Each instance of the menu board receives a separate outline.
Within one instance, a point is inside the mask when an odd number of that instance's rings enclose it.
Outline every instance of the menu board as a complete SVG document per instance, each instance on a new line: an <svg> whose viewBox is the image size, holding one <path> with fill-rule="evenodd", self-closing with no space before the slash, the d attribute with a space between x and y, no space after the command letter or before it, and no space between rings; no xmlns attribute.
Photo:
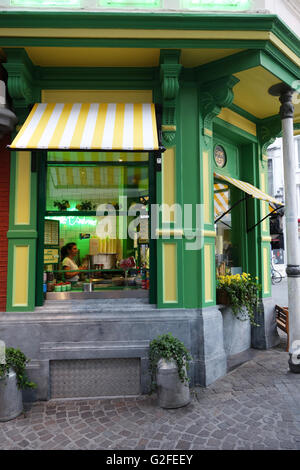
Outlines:
<svg viewBox="0 0 300 470"><path fill-rule="evenodd" d="M45 248L44 251L44 264L57 264L59 260L59 249L57 248Z"/></svg>
<svg viewBox="0 0 300 470"><path fill-rule="evenodd" d="M47 245L59 245L59 222L60 221L56 220L45 219L44 232L44 244Z"/></svg>

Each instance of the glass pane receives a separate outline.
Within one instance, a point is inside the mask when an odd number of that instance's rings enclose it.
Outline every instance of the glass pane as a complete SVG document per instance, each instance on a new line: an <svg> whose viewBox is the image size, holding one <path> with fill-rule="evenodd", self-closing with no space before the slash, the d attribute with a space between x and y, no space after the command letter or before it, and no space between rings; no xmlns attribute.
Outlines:
<svg viewBox="0 0 300 470"><path fill-rule="evenodd" d="M182 4L183 8L195 9L210 10L243 10L250 9L252 4L252 0L182 0Z"/></svg>
<svg viewBox="0 0 300 470"><path fill-rule="evenodd" d="M128 207L133 203L139 203L141 198L148 195L148 167L144 167L88 166L53 166L48 167L47 178L47 201L46 210L51 211L55 210L62 211L68 210L95 211L99 204L111 204L116 207L119 202L119 196L126 196L128 199Z"/></svg>
<svg viewBox="0 0 300 470"><path fill-rule="evenodd" d="M11 6L28 7L40 7L40 8L53 6L57 7L66 8L79 8L81 5L81 0L10 0L10 2Z"/></svg>
<svg viewBox="0 0 300 470"><path fill-rule="evenodd" d="M101 6L114 7L134 7L147 8L152 7L159 8L161 5L161 0L99 0L99 5Z"/></svg>
<svg viewBox="0 0 300 470"><path fill-rule="evenodd" d="M149 154L140 152L48 152L47 157L48 161L55 161L59 162L64 161L68 162L72 161L77 162L134 162L139 162L143 161L147 162L149 158Z"/></svg>

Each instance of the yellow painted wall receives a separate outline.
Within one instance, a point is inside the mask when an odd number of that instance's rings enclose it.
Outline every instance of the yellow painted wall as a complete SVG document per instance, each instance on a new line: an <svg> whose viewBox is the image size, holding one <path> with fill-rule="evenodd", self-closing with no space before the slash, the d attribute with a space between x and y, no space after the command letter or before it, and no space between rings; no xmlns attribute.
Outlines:
<svg viewBox="0 0 300 470"><path fill-rule="evenodd" d="M248 120L242 116L227 108L222 108L222 110L218 117L226 122L227 122L255 136L257 135L257 133L256 124Z"/></svg>
<svg viewBox="0 0 300 470"><path fill-rule="evenodd" d="M212 268L212 257L213 253L212 250L215 246L210 244L205 244L204 247L204 269L205 273L204 277L205 289L205 302L207 303L213 301L213 289Z"/></svg>
<svg viewBox="0 0 300 470"><path fill-rule="evenodd" d="M42 95L42 102L49 103L101 103L152 103L152 90L42 90L41 97Z"/></svg>
<svg viewBox="0 0 300 470"><path fill-rule="evenodd" d="M15 204L15 225L30 225L30 207L31 185L31 156L30 152L17 152L16 157L16 165Z"/></svg>
<svg viewBox="0 0 300 470"><path fill-rule="evenodd" d="M177 289L177 245L174 243L162 243L163 261L163 301L166 303L170 303L177 302L178 298Z"/></svg>
<svg viewBox="0 0 300 470"><path fill-rule="evenodd" d="M12 305L15 307L24 306L28 306L28 293L29 259L29 246L27 245L22 246L16 245L14 248L14 260L13 283L13 301Z"/></svg>
<svg viewBox="0 0 300 470"><path fill-rule="evenodd" d="M210 171L209 158L209 154L206 150L203 154L203 192L204 214L204 220L205 224L210 224L212 221L211 207L210 196Z"/></svg>
<svg viewBox="0 0 300 470"><path fill-rule="evenodd" d="M270 285L269 270L270 272L269 257L270 250L269 246L267 246L263 248L263 269L264 289L264 294L269 294L270 292Z"/></svg>
<svg viewBox="0 0 300 470"><path fill-rule="evenodd" d="M162 203L167 205L170 207L175 204L175 148L170 148L172 149L167 149L163 155L162 162ZM162 222L174 222L174 211L168 211L163 209L162 216Z"/></svg>

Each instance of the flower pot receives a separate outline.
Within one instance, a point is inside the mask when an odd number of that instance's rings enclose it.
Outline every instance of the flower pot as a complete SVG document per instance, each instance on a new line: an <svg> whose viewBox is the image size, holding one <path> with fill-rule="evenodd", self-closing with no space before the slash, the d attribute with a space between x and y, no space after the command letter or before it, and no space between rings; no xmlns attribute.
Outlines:
<svg viewBox="0 0 300 470"><path fill-rule="evenodd" d="M158 403L160 407L165 408L177 408L185 406L190 403L190 395L189 384L181 382L178 373L178 368L175 360L160 359L157 366L157 373L156 375L157 385Z"/></svg>
<svg viewBox="0 0 300 470"><path fill-rule="evenodd" d="M21 414L23 410L22 391L18 389L17 383L16 374L13 370L10 370L8 376L4 377L0 379L0 421L8 421L15 418Z"/></svg>
<svg viewBox="0 0 300 470"><path fill-rule="evenodd" d="M216 294L216 295L217 304L228 305L226 306L230 305L230 298L227 292L222 289L217 289Z"/></svg>

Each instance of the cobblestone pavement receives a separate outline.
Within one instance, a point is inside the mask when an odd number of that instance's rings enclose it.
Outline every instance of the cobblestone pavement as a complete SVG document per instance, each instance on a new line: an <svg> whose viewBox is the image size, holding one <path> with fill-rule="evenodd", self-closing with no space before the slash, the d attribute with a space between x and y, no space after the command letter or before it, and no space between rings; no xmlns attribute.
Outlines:
<svg viewBox="0 0 300 470"><path fill-rule="evenodd" d="M11 421L0 424L0 449L106 449L119 450L144 449L159 450L242 449L300 449L300 375L288 373L287 356L282 346L272 350L256 352L253 358L207 388L195 388L192 392L193 398L191 404L184 408L173 410L165 410L158 408L155 396L120 399L107 399L51 401L35 403L21 416Z"/></svg>

